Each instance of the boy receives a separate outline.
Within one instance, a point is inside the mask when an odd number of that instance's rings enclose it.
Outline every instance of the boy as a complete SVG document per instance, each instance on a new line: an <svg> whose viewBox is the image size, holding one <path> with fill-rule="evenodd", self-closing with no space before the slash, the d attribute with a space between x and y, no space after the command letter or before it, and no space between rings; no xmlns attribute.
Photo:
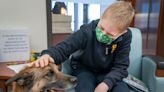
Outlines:
<svg viewBox="0 0 164 92"><path fill-rule="evenodd" d="M122 78L127 77L128 74L127 69L129 65L129 57L131 38L131 33L128 27L130 24L134 15L134 10L132 7L131 3L127 1L116 1L118 2L114 3L107 8L102 16L99 20L92 21L91 23L80 26L80 30L74 33L68 38L62 42L46 50L42 51L42 56L37 60L33 63L30 65L34 65L33 64L37 67L43 67L47 65L51 62L58 64L59 64L66 60L72 53L71 59L72 75L76 76L78 79L78 83L75 89L76 91L77 92L108 92L106 91L115 92L129 92L129 90L126 84L122 82Z"/></svg>

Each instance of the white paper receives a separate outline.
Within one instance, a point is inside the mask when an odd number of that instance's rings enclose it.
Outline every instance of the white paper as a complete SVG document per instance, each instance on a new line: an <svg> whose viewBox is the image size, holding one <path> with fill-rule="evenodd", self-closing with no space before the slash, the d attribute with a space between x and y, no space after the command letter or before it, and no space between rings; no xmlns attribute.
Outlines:
<svg viewBox="0 0 164 92"><path fill-rule="evenodd" d="M8 62L15 61L25 61L30 59L30 51L29 36L28 29L24 28L0 28L0 62L6 62L10 61Z"/></svg>
<svg viewBox="0 0 164 92"><path fill-rule="evenodd" d="M11 65L7 66L9 69L10 67L10 69L15 71L15 73L19 73L20 71L26 67L27 67L28 64L19 64L17 65Z"/></svg>

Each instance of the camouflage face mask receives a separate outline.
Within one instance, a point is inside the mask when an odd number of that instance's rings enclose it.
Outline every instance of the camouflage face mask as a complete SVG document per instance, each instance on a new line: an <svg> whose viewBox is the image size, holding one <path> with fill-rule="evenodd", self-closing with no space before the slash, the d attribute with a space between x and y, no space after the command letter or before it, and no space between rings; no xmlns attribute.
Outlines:
<svg viewBox="0 0 164 92"><path fill-rule="evenodd" d="M96 27L96 37L98 41L103 43L110 44L112 43L113 39L108 35L104 33L103 33L102 29L101 29L98 27Z"/></svg>

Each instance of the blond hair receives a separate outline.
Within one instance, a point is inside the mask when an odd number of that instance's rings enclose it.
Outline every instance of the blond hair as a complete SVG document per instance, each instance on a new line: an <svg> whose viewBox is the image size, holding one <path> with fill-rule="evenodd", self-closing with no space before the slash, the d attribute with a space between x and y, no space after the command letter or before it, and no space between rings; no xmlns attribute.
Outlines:
<svg viewBox="0 0 164 92"><path fill-rule="evenodd" d="M104 19L108 19L108 20L112 25L116 26L121 29L124 30L128 27L129 27L130 24L133 18L134 14L134 10L130 2L126 1L118 1L114 3L107 8L103 14L101 18Z"/></svg>

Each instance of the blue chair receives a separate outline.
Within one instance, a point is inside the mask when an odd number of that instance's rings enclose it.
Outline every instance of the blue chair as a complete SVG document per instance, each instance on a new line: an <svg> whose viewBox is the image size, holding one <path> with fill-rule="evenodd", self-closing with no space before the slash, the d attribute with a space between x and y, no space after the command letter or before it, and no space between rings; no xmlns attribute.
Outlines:
<svg viewBox="0 0 164 92"><path fill-rule="evenodd" d="M144 55L143 57L142 52L142 40L141 31L139 29L135 28L130 28L130 29L132 32L132 40L131 44L130 61L130 65L128 69L129 73L142 81L143 81L148 88L149 90L149 92L164 92L164 77L158 77L155 75L157 67L157 63L164 61L164 59L160 58L156 56L150 56L150 55L148 56ZM62 72L69 74L71 73L70 63L69 59L65 61L63 64ZM74 89L70 89L72 90L68 90L67 92L75 92ZM131 92L136 92L132 90L131 90Z"/></svg>

